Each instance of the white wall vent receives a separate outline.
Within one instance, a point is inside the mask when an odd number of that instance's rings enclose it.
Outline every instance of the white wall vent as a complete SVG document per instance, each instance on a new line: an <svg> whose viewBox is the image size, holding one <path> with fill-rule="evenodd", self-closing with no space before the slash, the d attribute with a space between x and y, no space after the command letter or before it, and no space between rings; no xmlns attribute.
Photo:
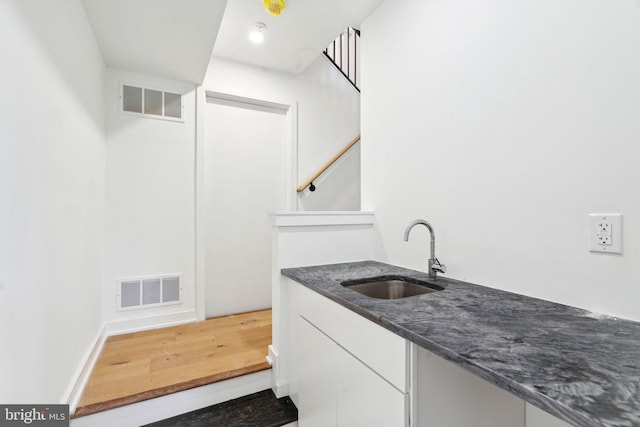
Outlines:
<svg viewBox="0 0 640 427"><path fill-rule="evenodd" d="M120 83L119 98L119 107L121 113L132 114L147 117L175 121L184 122L184 111L183 98L181 94L124 83Z"/></svg>
<svg viewBox="0 0 640 427"><path fill-rule="evenodd" d="M169 305L182 303L181 274L172 274L174 275L150 276L118 279L117 301L119 311Z"/></svg>

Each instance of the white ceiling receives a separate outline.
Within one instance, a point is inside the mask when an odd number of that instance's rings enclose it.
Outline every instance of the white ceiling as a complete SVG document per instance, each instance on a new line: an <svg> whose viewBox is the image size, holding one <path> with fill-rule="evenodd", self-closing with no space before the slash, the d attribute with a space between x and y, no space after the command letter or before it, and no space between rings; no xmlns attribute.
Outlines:
<svg viewBox="0 0 640 427"><path fill-rule="evenodd" d="M156 75L184 81L199 83L203 81L225 8L227 0L81 0L107 65L114 68Z"/></svg>
<svg viewBox="0 0 640 427"><path fill-rule="evenodd" d="M262 0L81 0L107 65L113 68L155 75L199 84L203 82L211 55L241 62L261 67L293 73L301 72L348 26L357 27L383 0L286 0L286 7L278 18L264 11ZM264 43L253 45L247 37L257 21L267 24Z"/></svg>
<svg viewBox="0 0 640 427"><path fill-rule="evenodd" d="M277 18L264 11L262 0L228 0L227 7L213 52L214 56L233 60L257 66L293 73L302 72L348 25L359 29L359 24L384 0L286 0L286 7ZM265 39L262 44L256 45L250 42L248 36L257 21L266 24Z"/></svg>

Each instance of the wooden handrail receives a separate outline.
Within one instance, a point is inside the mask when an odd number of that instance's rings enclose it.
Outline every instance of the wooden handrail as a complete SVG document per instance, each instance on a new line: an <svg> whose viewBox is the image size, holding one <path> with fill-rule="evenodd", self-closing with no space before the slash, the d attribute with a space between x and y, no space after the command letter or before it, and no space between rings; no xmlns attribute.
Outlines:
<svg viewBox="0 0 640 427"><path fill-rule="evenodd" d="M315 180L334 163L343 155L355 144L361 139L360 134L351 141L338 153L328 162L320 169L308 180L297 188L297 192L301 192L308 187L311 186L310 190L313 191L315 190L315 186L311 183Z"/></svg>

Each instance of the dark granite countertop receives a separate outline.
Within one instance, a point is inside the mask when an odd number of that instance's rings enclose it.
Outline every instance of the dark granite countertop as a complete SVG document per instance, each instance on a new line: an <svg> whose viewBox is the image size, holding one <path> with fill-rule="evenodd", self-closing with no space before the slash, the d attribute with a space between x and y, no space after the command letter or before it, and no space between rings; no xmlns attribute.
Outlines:
<svg viewBox="0 0 640 427"><path fill-rule="evenodd" d="M640 426L640 323L599 314L564 305L442 277L432 281L425 273L373 261L283 269L282 274L321 294L422 347L449 360L540 408L576 426ZM343 281L385 276L402 275L435 283L445 288L441 291L397 300L384 300L367 297L342 286Z"/></svg>

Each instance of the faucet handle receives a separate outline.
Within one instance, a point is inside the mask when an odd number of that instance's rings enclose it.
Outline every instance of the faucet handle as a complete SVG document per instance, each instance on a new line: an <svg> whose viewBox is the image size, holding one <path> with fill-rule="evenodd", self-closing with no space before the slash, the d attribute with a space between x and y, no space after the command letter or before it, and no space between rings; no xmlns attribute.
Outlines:
<svg viewBox="0 0 640 427"><path fill-rule="evenodd" d="M447 269L446 265L441 264L437 258L435 258L433 263L431 267L431 269L440 273L446 273L446 269Z"/></svg>

